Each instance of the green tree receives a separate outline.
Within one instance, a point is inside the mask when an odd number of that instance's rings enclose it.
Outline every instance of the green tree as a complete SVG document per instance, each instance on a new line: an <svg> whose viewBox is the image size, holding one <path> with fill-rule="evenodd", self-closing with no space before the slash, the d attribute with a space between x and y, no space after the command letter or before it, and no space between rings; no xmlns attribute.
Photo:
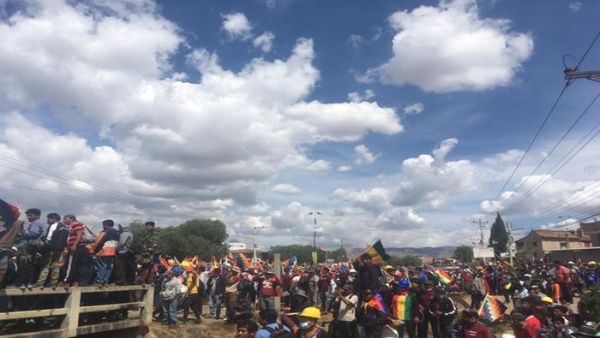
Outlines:
<svg viewBox="0 0 600 338"><path fill-rule="evenodd" d="M334 250L329 253L329 258L333 259L336 262L347 262L348 260L347 253L345 249L343 248L339 248L335 250Z"/></svg>
<svg viewBox="0 0 600 338"><path fill-rule="evenodd" d="M508 235L504 222L498 212L496 218L491 228L489 243L488 247L492 247L496 255L507 251Z"/></svg>
<svg viewBox="0 0 600 338"><path fill-rule="evenodd" d="M474 257L473 250L474 249L470 246L459 246L455 248L454 254L454 258L464 263L468 263L472 261Z"/></svg>
<svg viewBox="0 0 600 338"><path fill-rule="evenodd" d="M393 266L399 266L397 265L404 266L420 266L422 265L422 261L420 257L410 255L407 255L403 256L391 256L391 258L385 262Z"/></svg>
<svg viewBox="0 0 600 338"><path fill-rule="evenodd" d="M580 301L578 305L580 315L582 316L584 320L589 320L591 321L600 319L600 287L598 285L590 289L589 289L582 293Z"/></svg>
<svg viewBox="0 0 600 338"><path fill-rule="evenodd" d="M193 256L197 255L204 260L208 260L213 256L220 257L225 255L227 251L227 247L224 243L228 236L225 225L220 221L216 220L204 220L194 219L174 227L156 228L160 233L159 253L166 255L174 256L180 259L186 256ZM140 247L144 231L144 225L140 222L135 222L130 224L130 229L134 237L134 247Z"/></svg>

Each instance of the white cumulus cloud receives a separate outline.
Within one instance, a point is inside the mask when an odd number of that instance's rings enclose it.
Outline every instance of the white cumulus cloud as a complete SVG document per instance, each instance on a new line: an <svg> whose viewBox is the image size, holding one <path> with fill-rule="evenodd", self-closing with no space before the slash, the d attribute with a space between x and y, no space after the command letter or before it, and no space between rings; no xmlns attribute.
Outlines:
<svg viewBox="0 0 600 338"><path fill-rule="evenodd" d="M423 103L419 102L418 102L416 103L415 103L405 106L403 110L405 115L417 115L421 114L424 110L425 108Z"/></svg>
<svg viewBox="0 0 600 338"><path fill-rule="evenodd" d="M222 24L222 28L232 40L238 39L241 40L247 40L251 38L252 34L252 25L244 13L238 12L222 15L223 20Z"/></svg>
<svg viewBox="0 0 600 338"><path fill-rule="evenodd" d="M375 93L370 89L366 89L362 94L358 92L352 92L348 93L348 99L353 102L360 102L364 101L369 100L375 97Z"/></svg>
<svg viewBox="0 0 600 338"><path fill-rule="evenodd" d="M580 2L574 2L569 4L569 10L572 12L579 12L583 6L584 5Z"/></svg>
<svg viewBox="0 0 600 338"><path fill-rule="evenodd" d="M411 84L430 92L449 92L463 90L483 90L510 84L523 62L529 58L533 49L533 40L530 34L512 31L509 19L493 19L481 17L475 0L441 1L437 7L423 5L411 11L406 10L395 12L388 19L391 28L397 32L393 39L393 57L381 66L369 70L360 79L367 81L379 80L384 83L399 85Z"/></svg>
<svg viewBox="0 0 600 338"><path fill-rule="evenodd" d="M299 188L291 184L285 184L281 183L276 185L271 188L271 191L282 194L288 194L288 195L301 193L303 191Z"/></svg>
<svg viewBox="0 0 600 338"><path fill-rule="evenodd" d="M355 163L359 165L364 164L370 164L374 163L379 156L380 155L373 154L368 147L363 144L362 144L355 146L354 150L357 155L357 157L355 161Z"/></svg>
<svg viewBox="0 0 600 338"><path fill-rule="evenodd" d="M255 38L254 37L253 43L254 47L261 49L264 52L268 52L272 50L273 46L273 42L275 38L275 35L271 32L265 32Z"/></svg>

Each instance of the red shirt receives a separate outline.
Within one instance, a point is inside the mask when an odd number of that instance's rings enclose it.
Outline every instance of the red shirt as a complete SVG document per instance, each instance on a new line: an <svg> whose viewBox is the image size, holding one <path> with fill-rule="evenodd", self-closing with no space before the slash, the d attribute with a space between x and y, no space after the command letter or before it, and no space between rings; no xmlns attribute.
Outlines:
<svg viewBox="0 0 600 338"><path fill-rule="evenodd" d="M560 267L555 268L556 276L561 284L567 283L571 283L570 274L570 270L566 267L562 265L558 266Z"/></svg>
<svg viewBox="0 0 600 338"><path fill-rule="evenodd" d="M525 320L525 323L524 328L527 332L528 333L528 337L535 338L539 337L539 331L541 328L541 323L539 319L533 315L529 315Z"/></svg>
<svg viewBox="0 0 600 338"><path fill-rule="evenodd" d="M84 226L83 224L77 221L72 221L69 225L69 236L67 240L67 248L71 249L75 249L81 242L83 238ZM79 239L79 242L77 242L77 238L80 233L81 235Z"/></svg>
<svg viewBox="0 0 600 338"><path fill-rule="evenodd" d="M263 280L261 285L260 294L264 297L272 297L276 296L276 287L280 285L281 285L281 283L277 277L273 276L269 278L264 280Z"/></svg>
<svg viewBox="0 0 600 338"><path fill-rule="evenodd" d="M465 338L490 338L490 336L489 329L483 324L479 322L478 322L471 327L466 327L468 326L463 327L460 337Z"/></svg>

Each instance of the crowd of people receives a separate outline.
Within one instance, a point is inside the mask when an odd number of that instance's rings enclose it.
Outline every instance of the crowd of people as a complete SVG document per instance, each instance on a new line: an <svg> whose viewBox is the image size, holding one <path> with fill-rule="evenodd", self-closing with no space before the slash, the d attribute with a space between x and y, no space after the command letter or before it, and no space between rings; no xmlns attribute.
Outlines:
<svg viewBox="0 0 600 338"><path fill-rule="evenodd" d="M154 318L173 328L177 328L193 314L193 325L202 324L204 317L223 321L224 325L237 325L237 337L379 338L391 336L417 338L491 337L488 322L497 319L486 317L482 310L489 294L514 309L508 314L515 338L569 337L569 327L587 329L592 336L599 328L582 321L573 305L574 297L598 285L600 272L596 262L552 262L536 259L518 261L513 267L500 259L493 262L442 268L427 265L412 267L384 265L380 258L366 252L353 261L331 264L289 264L280 271L278 266L237 259L232 255L207 262L194 258L178 259L159 254L159 233L154 222L146 222L141 244L134 248L134 238L128 227L119 225L109 219L102 222L103 230L95 235L73 215L46 214L44 221L40 209L32 208L25 212L27 222L18 222L18 210L0 200L0 281L4 287L31 288L66 287L115 284L154 284ZM458 301L453 293L470 294L470 303ZM325 329L321 320L326 313L331 319ZM208 312L203 314L203 305L208 303Z"/></svg>
<svg viewBox="0 0 600 338"><path fill-rule="evenodd" d="M371 256L366 253L353 262L330 265L298 265L284 268L279 279L268 266L264 271L241 268L227 259L207 270L204 266L187 265L183 268L176 267L157 274L158 278L170 281L179 279L178 285L186 285L188 290L200 279L202 287L192 292L205 293L191 298L183 297L183 321L187 320L188 308L196 309L196 322L202 322L201 303L205 296L208 300L210 311L205 316L221 320L221 307L225 310L224 322L237 323L239 337L270 337L271 332L263 327L270 325L274 328L279 325L293 336L303 328L316 331L315 337L409 337L491 337L488 324L496 318L487 318L481 309L487 295L493 295L498 302L511 303L512 311L505 316L510 319L514 337L521 338L554 337L568 337L568 326L587 329L592 337L599 328L583 321L573 306L573 296L598 285L598 266L594 261L563 264L557 260L551 263L540 260L521 261L513 267L500 260L486 264L457 267L443 270L444 278L440 278L438 269L431 266L405 267L375 264ZM172 325L177 321L176 306L168 313L157 308L157 316ZM282 307L288 311L279 317L275 311L274 298L281 295ZM318 326L318 319L325 314L332 315L327 330ZM471 300L457 305L454 295L470 294ZM254 310L258 310L259 324L252 322ZM169 299L169 307L173 306L173 301Z"/></svg>
<svg viewBox="0 0 600 338"><path fill-rule="evenodd" d="M145 222L145 230L141 244L137 251L140 257L136 260L133 246L133 236L128 227L120 225L109 219L102 221L102 229L98 234L94 234L72 214L61 216L57 213L51 212L42 221L40 209L31 208L25 211L27 222L16 224L11 237L12 246L2 250L0 276L0 282L4 287L13 285L22 289L37 287L63 287L96 285L105 286L111 282L119 285L132 284L136 281L142 283L149 282L152 273L154 256L158 248L158 231L155 231L156 224L151 221ZM138 262L141 266L139 273L137 268ZM87 230L89 236L84 236Z"/></svg>

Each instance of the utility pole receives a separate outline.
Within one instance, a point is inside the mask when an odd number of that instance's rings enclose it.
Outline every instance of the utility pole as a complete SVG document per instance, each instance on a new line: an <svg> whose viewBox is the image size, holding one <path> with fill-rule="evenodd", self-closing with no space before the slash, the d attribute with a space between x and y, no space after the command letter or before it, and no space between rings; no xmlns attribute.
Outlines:
<svg viewBox="0 0 600 338"><path fill-rule="evenodd" d="M484 232L483 234L484 228L484 224L486 224L489 222L486 220L482 220L484 219L480 218L477 220L473 220L473 223L478 224L479 224L480 234L480 241L479 243L480 247L484 247Z"/></svg>
<svg viewBox="0 0 600 338"><path fill-rule="evenodd" d="M317 232L317 215L321 215L323 214L318 211L312 211L307 214L309 215L313 215L314 230L313 235L313 246L315 253L317 250L316 242Z"/></svg>
<svg viewBox="0 0 600 338"><path fill-rule="evenodd" d="M565 76L565 80L570 81L572 81L578 79L586 79L598 82L600 82L600 70L584 71L578 71L577 68L573 69L567 68L564 72Z"/></svg>
<svg viewBox="0 0 600 338"><path fill-rule="evenodd" d="M314 230L313 235L313 250L312 254L313 258L313 262L314 264L318 263L318 253L316 244L317 230L317 215L323 215L318 211L312 211L307 214L309 215L313 215Z"/></svg>
<svg viewBox="0 0 600 338"><path fill-rule="evenodd" d="M257 234L257 230L262 229L265 227L261 225L255 225L253 228L254 232L253 241L253 263L256 263L257 259L257 244L256 240Z"/></svg>
<svg viewBox="0 0 600 338"><path fill-rule="evenodd" d="M508 234L508 240L509 240L508 244L509 258L509 262L512 267L513 264L513 252L512 248L514 241L512 230L512 224L511 222L507 222Z"/></svg>

